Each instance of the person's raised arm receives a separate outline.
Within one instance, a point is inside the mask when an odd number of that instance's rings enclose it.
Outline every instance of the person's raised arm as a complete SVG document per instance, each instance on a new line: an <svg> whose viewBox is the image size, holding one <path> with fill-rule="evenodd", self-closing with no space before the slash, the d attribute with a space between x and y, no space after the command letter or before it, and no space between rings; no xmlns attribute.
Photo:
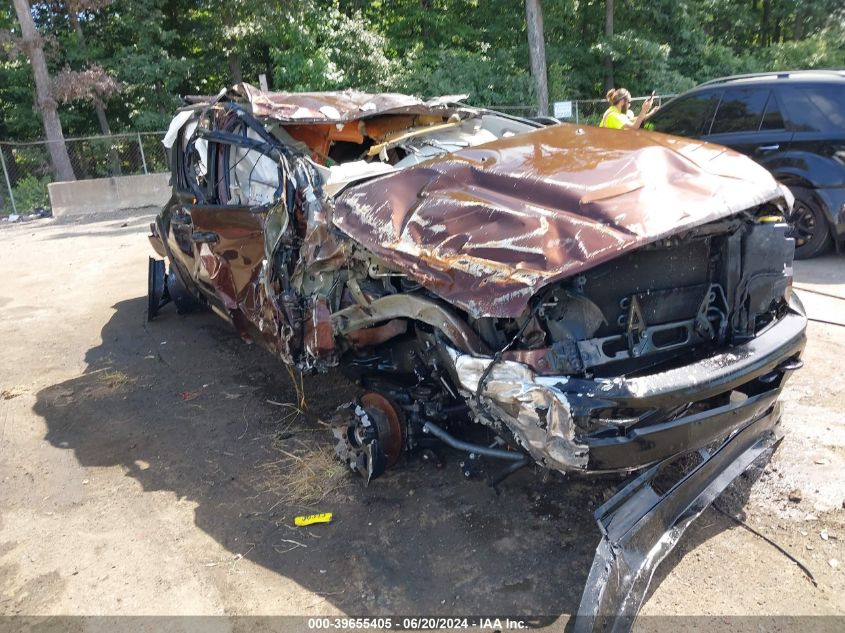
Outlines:
<svg viewBox="0 0 845 633"><path fill-rule="evenodd" d="M631 127L639 129L648 116L653 104L654 97L654 93L645 100L638 116Z"/></svg>

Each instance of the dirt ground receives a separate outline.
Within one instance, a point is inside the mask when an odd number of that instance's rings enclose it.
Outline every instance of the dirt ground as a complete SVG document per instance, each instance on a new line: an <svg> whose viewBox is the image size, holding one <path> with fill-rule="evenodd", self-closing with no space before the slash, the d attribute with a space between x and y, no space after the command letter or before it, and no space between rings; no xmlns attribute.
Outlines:
<svg viewBox="0 0 845 633"><path fill-rule="evenodd" d="M590 514L614 480L548 479L526 470L504 482L499 496L483 482L463 479L455 453L443 452L443 468L414 457L364 489L355 477L338 472L330 460L331 434L319 421L355 394L355 388L336 373L304 378L307 411L299 416L289 405L297 401L289 374L262 349L244 344L212 314L178 316L171 304L154 322L145 323L147 226L154 211L147 209L72 221L42 220L1 227L0 269L0 615L397 615L475 614L540 616L535 625L556 630L576 608L599 536ZM805 364L784 390L786 436L769 465L746 473L716 504L804 562L818 586L771 544L713 508L702 514L658 571L643 615L845 615L845 389L841 388L845 340L845 257L833 254L796 265L796 285L812 317L832 323L811 322ZM332 524L292 528L295 514L333 511ZM326 494L320 502L299 501L301 497ZM314 477L296 479L306 468Z"/></svg>

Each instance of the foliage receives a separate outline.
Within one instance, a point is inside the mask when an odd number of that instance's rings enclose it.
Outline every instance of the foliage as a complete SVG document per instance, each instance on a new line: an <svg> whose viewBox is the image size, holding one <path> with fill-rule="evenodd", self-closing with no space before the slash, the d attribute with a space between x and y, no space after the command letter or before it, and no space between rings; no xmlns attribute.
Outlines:
<svg viewBox="0 0 845 633"><path fill-rule="evenodd" d="M296 10L289 12L286 18L273 25L271 54L274 64L273 75L277 89L290 91L331 90L353 87L363 90L377 91L392 88L399 68L386 54L387 43L385 38L370 27L358 10L348 14L341 11L337 3L303 2Z"/></svg>
<svg viewBox="0 0 845 633"><path fill-rule="evenodd" d="M95 103L99 100L106 107L112 131L162 129L185 94L213 94L240 78L257 85L259 74L265 74L272 90L332 90L348 88L405 91L425 96L470 93L470 103L492 105L531 104L524 0L221 0L31 0L34 18L46 42L51 74L56 78L63 126L68 136L98 133ZM845 9L839 0L663 0L615 2L615 36L605 38L605 0L542 0L550 99L596 99L604 95L604 58L612 58L615 83L637 94L680 91L717 76L776 69L845 67ZM40 121L34 107L34 88L28 63L17 45L19 32L10 2L0 4L0 139L28 140L42 136Z"/></svg>
<svg viewBox="0 0 845 633"><path fill-rule="evenodd" d="M430 95L468 94L470 103L489 105L525 104L531 102L528 68L516 64L511 51L486 49L478 52L442 47L434 51L417 50L412 54L416 62L413 72L406 72L401 85L402 89L415 94Z"/></svg>
<svg viewBox="0 0 845 633"><path fill-rule="evenodd" d="M777 44L763 50L760 55L761 66L765 66L773 70L785 70L796 67L814 68L845 68L845 29L839 28L830 28L801 41L790 41Z"/></svg>
<svg viewBox="0 0 845 633"><path fill-rule="evenodd" d="M50 181L49 176L38 178L32 174L20 179L13 189L16 206L18 212L24 214L40 207L46 208L50 207L47 185Z"/></svg>
<svg viewBox="0 0 845 633"><path fill-rule="evenodd" d="M53 83L52 92L56 99L66 102L80 99L92 102L96 100L105 100L119 93L120 89L119 85L99 64L94 64L82 71L76 71L66 67L59 73L53 77Z"/></svg>

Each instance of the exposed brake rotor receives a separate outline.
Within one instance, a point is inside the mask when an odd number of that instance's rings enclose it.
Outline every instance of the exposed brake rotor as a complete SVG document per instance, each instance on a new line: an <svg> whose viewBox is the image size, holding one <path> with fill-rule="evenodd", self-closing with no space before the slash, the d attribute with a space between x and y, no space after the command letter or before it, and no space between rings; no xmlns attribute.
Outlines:
<svg viewBox="0 0 845 633"><path fill-rule="evenodd" d="M384 396L375 392L368 392L361 397L358 402L344 406L348 410L340 413L346 420L338 420L341 424L333 429L333 433L338 442L335 448L338 458L363 477L365 485L396 463L400 457L403 445L403 428L397 408Z"/></svg>

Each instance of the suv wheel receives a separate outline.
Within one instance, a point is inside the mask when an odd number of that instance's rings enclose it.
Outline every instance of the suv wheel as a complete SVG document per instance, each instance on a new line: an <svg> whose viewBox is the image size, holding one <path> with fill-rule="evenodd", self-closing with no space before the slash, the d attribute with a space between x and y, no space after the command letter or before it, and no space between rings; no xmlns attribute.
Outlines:
<svg viewBox="0 0 845 633"><path fill-rule="evenodd" d="M825 217L822 211L805 191L793 190L795 200L792 210L787 219L790 229L789 235L795 239L795 259L806 259L814 257L822 252L828 245L830 241L830 234Z"/></svg>

